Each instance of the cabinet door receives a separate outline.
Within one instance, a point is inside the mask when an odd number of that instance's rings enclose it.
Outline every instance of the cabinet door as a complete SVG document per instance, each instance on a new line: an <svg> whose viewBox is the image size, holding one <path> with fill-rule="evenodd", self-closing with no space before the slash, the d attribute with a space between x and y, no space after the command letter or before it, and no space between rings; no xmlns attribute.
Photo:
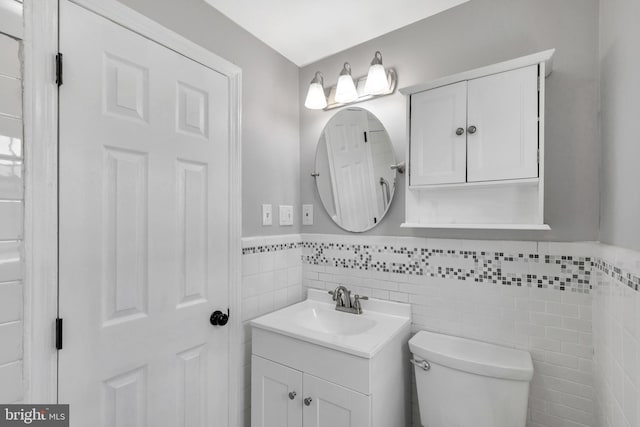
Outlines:
<svg viewBox="0 0 640 427"><path fill-rule="evenodd" d="M467 81L446 86L415 94L411 96L410 139L410 185L420 185L454 183L462 183L466 181L466 135Z"/></svg>
<svg viewBox="0 0 640 427"><path fill-rule="evenodd" d="M365 395L304 373L304 398L312 400L305 403L303 421L304 427L370 427L371 415L370 397Z"/></svg>
<svg viewBox="0 0 640 427"><path fill-rule="evenodd" d="M537 87L538 65L528 67L468 81L468 132L467 136L468 154L468 182L538 177L538 92ZM471 129L472 125L476 127L475 134Z"/></svg>
<svg viewBox="0 0 640 427"><path fill-rule="evenodd" d="M252 368L251 397L252 405L251 409L252 427L302 427L302 373L292 369L253 355L252 360Z"/></svg>

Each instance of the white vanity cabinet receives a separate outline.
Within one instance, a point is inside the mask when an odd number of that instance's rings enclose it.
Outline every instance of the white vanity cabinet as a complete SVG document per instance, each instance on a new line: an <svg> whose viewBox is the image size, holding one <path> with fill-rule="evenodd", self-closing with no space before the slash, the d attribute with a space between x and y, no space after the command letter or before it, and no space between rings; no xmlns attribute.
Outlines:
<svg viewBox="0 0 640 427"><path fill-rule="evenodd" d="M370 427L371 397L319 378L254 355L252 359L252 427L321 427L325 426L338 427Z"/></svg>
<svg viewBox="0 0 640 427"><path fill-rule="evenodd" d="M308 300L252 320L251 427L398 427L408 425L410 417L410 369L407 343L410 335L410 305L372 299L362 301L363 314L352 314L336 311L331 296L324 291L308 289Z"/></svg>
<svg viewBox="0 0 640 427"><path fill-rule="evenodd" d="M409 130L408 171L405 227L442 228L549 229L544 223L544 118L545 78L550 72L551 60L554 50L544 52L443 78L433 82L400 90L408 96Z"/></svg>

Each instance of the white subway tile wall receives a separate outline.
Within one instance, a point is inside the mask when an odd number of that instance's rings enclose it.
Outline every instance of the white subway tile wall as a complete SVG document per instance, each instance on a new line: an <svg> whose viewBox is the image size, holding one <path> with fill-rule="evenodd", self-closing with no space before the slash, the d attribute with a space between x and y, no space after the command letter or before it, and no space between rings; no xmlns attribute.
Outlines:
<svg viewBox="0 0 640 427"><path fill-rule="evenodd" d="M0 63L0 344L0 402L7 403L21 401L24 391L23 380L23 276L22 247L23 225L23 195L24 191L22 145L22 89L20 53L21 43L13 38L0 34L0 48L2 52Z"/></svg>
<svg viewBox="0 0 640 427"><path fill-rule="evenodd" d="M413 332L423 329L466 337L527 350L532 354L535 372L530 391L528 427L640 427L640 273L640 253L593 243L473 241L370 236L306 235L243 239L243 252L244 390L241 408L245 426L250 426L250 330L246 323L249 319L305 298L307 288L332 289L342 283L362 295L412 304ZM414 426L420 426L414 383L413 410Z"/></svg>
<svg viewBox="0 0 640 427"><path fill-rule="evenodd" d="M466 337L527 350L532 354L535 372L531 385L528 427L564 427L595 426L593 379L590 278L592 267L592 245L582 244L561 245L531 242L506 242L420 239L410 238L303 235L303 288L333 289L341 283L364 295L410 303L412 307L412 326L414 333L422 329ZM414 389L414 426L420 426Z"/></svg>
<svg viewBox="0 0 640 427"><path fill-rule="evenodd" d="M243 326L242 351L243 376L240 380L242 391L239 404L241 425L250 427L250 421L251 337L249 320L270 312L301 301L302 297L302 273L300 235L285 235L243 239L243 267L241 297L242 303L241 309Z"/></svg>
<svg viewBox="0 0 640 427"><path fill-rule="evenodd" d="M595 385L597 401L597 418L599 427L640 427L640 253L609 246L601 245L593 295L593 305L594 361Z"/></svg>

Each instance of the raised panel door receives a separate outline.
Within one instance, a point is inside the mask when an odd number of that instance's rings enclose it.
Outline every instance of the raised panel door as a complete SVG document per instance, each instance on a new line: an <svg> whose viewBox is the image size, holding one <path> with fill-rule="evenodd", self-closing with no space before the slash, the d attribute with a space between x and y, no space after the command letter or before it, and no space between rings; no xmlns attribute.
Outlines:
<svg viewBox="0 0 640 427"><path fill-rule="evenodd" d="M527 67L484 77L469 81L468 118L468 182L531 178L538 177L538 64Z"/></svg>
<svg viewBox="0 0 640 427"><path fill-rule="evenodd" d="M304 395L305 399L311 399L305 402L303 413L303 427L371 427L371 400L369 396L357 392L310 375L303 374Z"/></svg>
<svg viewBox="0 0 640 427"><path fill-rule="evenodd" d="M411 95L410 164L410 186L438 184L463 183L466 179L466 134L467 82L461 82Z"/></svg>
<svg viewBox="0 0 640 427"><path fill-rule="evenodd" d="M252 379L251 384L252 404L251 409L252 427L302 427L302 405L303 394L302 373L293 369L254 355L252 359Z"/></svg>

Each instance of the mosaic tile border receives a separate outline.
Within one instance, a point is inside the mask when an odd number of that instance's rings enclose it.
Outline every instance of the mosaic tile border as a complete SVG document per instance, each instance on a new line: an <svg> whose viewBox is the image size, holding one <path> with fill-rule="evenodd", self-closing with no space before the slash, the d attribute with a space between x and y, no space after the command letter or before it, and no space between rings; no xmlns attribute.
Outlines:
<svg viewBox="0 0 640 427"><path fill-rule="evenodd" d="M595 260L595 267L597 270L618 281L635 291L640 291L640 276L635 275L625 270L620 268L609 262L603 259L599 258Z"/></svg>
<svg viewBox="0 0 640 427"><path fill-rule="evenodd" d="M523 253L511 254L502 252L416 248L401 246L331 243L303 242L303 263L351 269L394 273L439 278L463 280L512 286L523 286L541 288L551 288L562 291L567 290L580 293L590 293L593 257L584 256L544 255ZM378 259L390 254L406 256L406 261L395 262ZM472 267L446 265L448 260L466 259ZM341 256L335 256L336 251Z"/></svg>
<svg viewBox="0 0 640 427"><path fill-rule="evenodd" d="M640 292L640 277L600 257L561 255L549 255L534 253L509 253L505 252L439 249L398 245L358 244L299 241L295 242L255 245L242 248L242 255L266 253L301 248L303 252L301 259L302 263L358 270L383 272L506 285L545 288L582 293L589 293L593 287L591 279L596 271L607 275L635 291ZM406 257L406 261L396 262L380 259L390 255L396 258ZM456 259L467 260L460 263L468 266L450 266Z"/></svg>
<svg viewBox="0 0 640 427"><path fill-rule="evenodd" d="M289 242L291 243L272 244L247 247L242 248L242 255L263 253L271 252L275 252L285 250L300 248L303 242Z"/></svg>

